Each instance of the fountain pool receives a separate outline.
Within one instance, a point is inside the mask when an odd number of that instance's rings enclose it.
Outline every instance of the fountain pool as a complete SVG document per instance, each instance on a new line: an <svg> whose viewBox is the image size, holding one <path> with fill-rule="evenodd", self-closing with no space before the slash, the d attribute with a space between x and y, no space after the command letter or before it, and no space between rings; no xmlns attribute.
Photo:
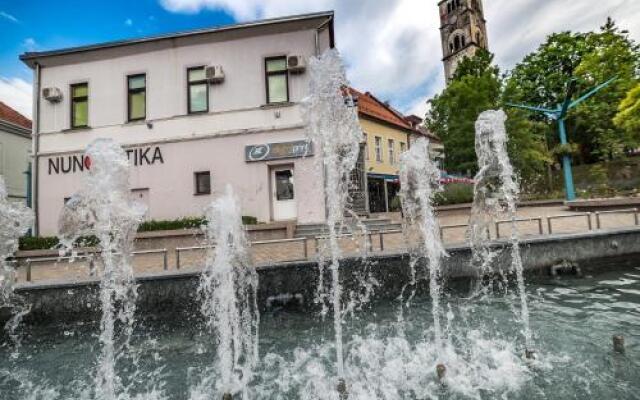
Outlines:
<svg viewBox="0 0 640 400"><path fill-rule="evenodd" d="M351 399L498 398L503 395L511 399L541 398L546 399L595 398L637 399L640 386L640 265L635 268L606 272L580 278L573 277L529 279L527 289L538 352L538 360L524 361L522 344L517 338L521 326L513 323L512 297L493 296L480 303L465 300L466 287L458 292L455 282L443 293L450 308L442 327L449 333L444 358L449 357L447 376L443 386L435 377L436 352L433 343L433 322L428 296L418 296L404 312L404 336L398 334L396 302L376 302L344 323L345 369ZM249 389L255 399L337 399L334 388L335 360L333 324L313 314L281 310L271 310L262 314L260 326L260 360L255 369L256 375ZM19 357L10 357L14 350L6 337L0 346L0 390L3 399L81 399L91 384L100 348L98 324L22 326L23 339ZM199 313L140 316L131 346L138 356L140 370L135 382L129 382L137 399L187 399L208 368L216 351ZM623 334L627 340L626 353L618 354L612 350L612 334ZM126 376L127 365L120 365L119 376Z"/></svg>

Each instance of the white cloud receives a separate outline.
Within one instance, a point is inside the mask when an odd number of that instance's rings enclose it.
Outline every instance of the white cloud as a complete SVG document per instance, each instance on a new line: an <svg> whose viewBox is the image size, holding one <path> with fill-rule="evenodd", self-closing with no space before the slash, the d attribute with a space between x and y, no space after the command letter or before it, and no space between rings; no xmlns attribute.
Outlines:
<svg viewBox="0 0 640 400"><path fill-rule="evenodd" d="M26 38L21 45L27 49L27 51L34 51L38 45L34 38Z"/></svg>
<svg viewBox="0 0 640 400"><path fill-rule="evenodd" d="M239 20L247 20L334 9L336 16L336 42L348 64L348 75L353 85L363 90L369 90L380 98L389 99L397 107L404 111L422 114L426 107L423 100L444 88L444 82L437 2L424 0L308 0L302 1L280 0L159 0L165 9L173 12L196 13L205 10L225 10ZM585 31L597 29L609 14L623 27L631 31L636 40L640 40L640 0L631 0L484 0L490 48L503 70L510 68L525 55L534 50L550 33L565 30ZM407 98L407 93L416 93L415 98ZM418 93L418 88L426 88L423 93Z"/></svg>
<svg viewBox="0 0 640 400"><path fill-rule="evenodd" d="M10 78L0 77L0 100L27 117L31 119L32 111L32 85L24 80L19 78Z"/></svg>
<svg viewBox="0 0 640 400"><path fill-rule="evenodd" d="M6 12L2 11L0 11L0 17L1 17L15 23L19 23L20 22L17 18L10 14Z"/></svg>
<svg viewBox="0 0 640 400"><path fill-rule="evenodd" d="M129 19L126 19L124 23L125 23L126 26L132 26L133 24L133 20L131 18L127 18Z"/></svg>

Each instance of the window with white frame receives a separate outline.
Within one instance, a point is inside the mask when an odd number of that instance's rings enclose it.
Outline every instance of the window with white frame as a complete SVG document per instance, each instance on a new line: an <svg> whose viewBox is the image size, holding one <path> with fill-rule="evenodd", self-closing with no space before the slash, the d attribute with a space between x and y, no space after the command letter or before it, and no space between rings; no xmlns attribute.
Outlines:
<svg viewBox="0 0 640 400"><path fill-rule="evenodd" d="M382 162L382 138L377 136L375 138L375 157L377 162Z"/></svg>
<svg viewBox="0 0 640 400"><path fill-rule="evenodd" d="M388 154L389 164L395 164L396 160L395 159L395 141L392 139L388 139Z"/></svg>
<svg viewBox="0 0 640 400"><path fill-rule="evenodd" d="M368 135L365 133L363 133L364 141L364 152L365 160L369 160L370 159L369 154L368 139Z"/></svg>
<svg viewBox="0 0 640 400"><path fill-rule="evenodd" d="M400 142L400 154L404 153L406 150L406 143L404 142Z"/></svg>

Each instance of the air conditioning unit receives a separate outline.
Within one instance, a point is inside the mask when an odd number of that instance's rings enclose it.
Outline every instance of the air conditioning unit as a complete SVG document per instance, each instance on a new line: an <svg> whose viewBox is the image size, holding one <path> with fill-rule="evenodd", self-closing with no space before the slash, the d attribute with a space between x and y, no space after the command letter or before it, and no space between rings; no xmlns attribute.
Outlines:
<svg viewBox="0 0 640 400"><path fill-rule="evenodd" d="M299 55L292 55L287 57L287 68L290 72L295 74L298 73L302 73L305 71L306 67L306 62L304 57Z"/></svg>
<svg viewBox="0 0 640 400"><path fill-rule="evenodd" d="M214 84L223 82L225 78L224 72L222 66L218 65L214 65L216 66L210 66L206 68L206 78L210 83L214 83Z"/></svg>
<svg viewBox="0 0 640 400"><path fill-rule="evenodd" d="M46 87L48 88L43 88L42 92L42 96L48 101L52 103L56 103L61 101L63 97L62 91L59 88L55 87Z"/></svg>

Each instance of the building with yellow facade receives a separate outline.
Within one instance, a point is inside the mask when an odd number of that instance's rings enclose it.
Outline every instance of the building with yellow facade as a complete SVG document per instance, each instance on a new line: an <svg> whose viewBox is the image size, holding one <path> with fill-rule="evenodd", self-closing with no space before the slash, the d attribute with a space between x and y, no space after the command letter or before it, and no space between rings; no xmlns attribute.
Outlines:
<svg viewBox="0 0 640 400"><path fill-rule="evenodd" d="M357 103L359 118L364 135L363 142L364 159L366 178L368 213L374 213L396 211L399 206L399 202L396 198L399 190L399 165L400 155L409 148L412 141L421 136L427 136L436 146L441 145L437 137L431 135L425 130L419 127L421 122L420 118L415 116L406 117L386 103L378 99L369 92L363 93L351 88L351 95Z"/></svg>

